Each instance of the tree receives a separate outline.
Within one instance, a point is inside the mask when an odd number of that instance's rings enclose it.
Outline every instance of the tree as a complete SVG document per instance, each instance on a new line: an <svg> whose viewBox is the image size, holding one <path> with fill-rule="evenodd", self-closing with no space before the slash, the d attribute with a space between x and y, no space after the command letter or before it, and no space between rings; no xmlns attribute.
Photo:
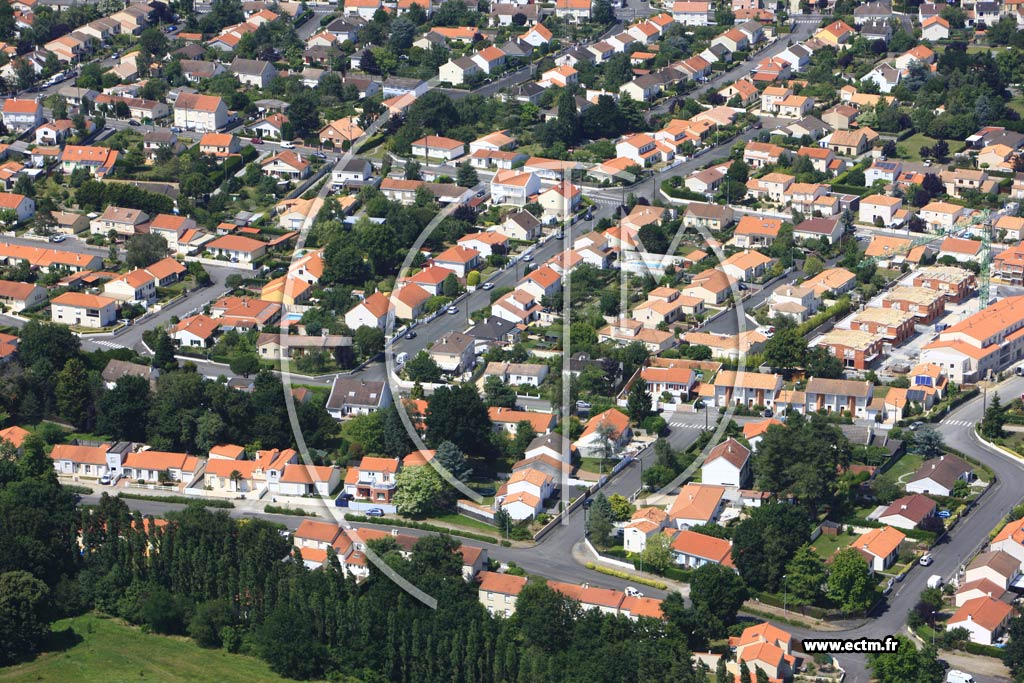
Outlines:
<svg viewBox="0 0 1024 683"><path fill-rule="evenodd" d="M614 526L614 517L611 505L603 492L599 492L593 497L586 521L586 533L591 542L600 547L604 547L609 544Z"/></svg>
<svg viewBox="0 0 1024 683"><path fill-rule="evenodd" d="M475 168L467 163L463 163L459 168L456 180L458 185L462 187L469 188L475 187L479 182L478 174Z"/></svg>
<svg viewBox="0 0 1024 683"><path fill-rule="evenodd" d="M814 412L809 419L799 414L791 415L787 420L785 427L773 426L767 430L753 458L753 468L756 484L761 490L770 490L780 494L787 493L793 495L811 511L816 511L818 506L831 502L836 494L837 480L834 473L849 464L851 453L850 443L840 430L823 415Z"/></svg>
<svg viewBox="0 0 1024 683"><path fill-rule="evenodd" d="M421 382L432 383L440 381L441 377L441 369L425 350L421 350L417 355L407 361L404 369L408 379L414 382Z"/></svg>
<svg viewBox="0 0 1024 683"><path fill-rule="evenodd" d="M157 329L154 334L152 367L164 371L172 370L178 368L177 361L174 356L174 342L166 332L162 329Z"/></svg>
<svg viewBox="0 0 1024 683"><path fill-rule="evenodd" d="M467 482L472 474L472 470L469 466L465 453L454 444L449 441L444 441L437 447L435 455L435 461L454 477L460 481Z"/></svg>
<svg viewBox="0 0 1024 683"><path fill-rule="evenodd" d="M631 504L627 498L619 494L612 494L608 499L612 512L612 516L615 521L622 522L630 519L636 508Z"/></svg>
<svg viewBox="0 0 1024 683"><path fill-rule="evenodd" d="M405 164L404 171L404 176L406 180L422 180L421 171L421 165L418 161L410 160Z"/></svg>
<svg viewBox="0 0 1024 683"><path fill-rule="evenodd" d="M385 343L385 336L383 331L375 326L368 326L364 325L356 329L353 335L353 342L361 355L368 358L374 357L384 349Z"/></svg>
<svg viewBox="0 0 1024 683"><path fill-rule="evenodd" d="M627 400L627 411L634 424L639 424L651 413L652 403L652 399L650 394L647 389L647 383L643 378L638 378L634 383L629 393Z"/></svg>
<svg viewBox="0 0 1024 683"><path fill-rule="evenodd" d="M146 418L150 405L150 391L149 380L143 377L127 375L118 379L113 389L101 393L97 403L97 428L100 433L107 434L119 440L142 442L146 439Z"/></svg>
<svg viewBox="0 0 1024 683"><path fill-rule="evenodd" d="M1008 641L1003 651L1003 661L1010 670L1014 677L1014 680L1019 680L1020 673L1024 672L1024 617L1014 616L1009 622L1007 626Z"/></svg>
<svg viewBox="0 0 1024 683"><path fill-rule="evenodd" d="M0 574L0 665L6 666L31 657L39 652L50 631L50 626L53 618L50 591L46 584L26 571L10 571Z"/></svg>
<svg viewBox="0 0 1024 683"><path fill-rule="evenodd" d="M785 588L788 593L789 601L795 605L807 605L814 604L822 594L827 574L824 562L807 544L799 548L794 556L786 566Z"/></svg>
<svg viewBox="0 0 1024 683"><path fill-rule="evenodd" d="M27 367L31 367L42 361L48 362L55 368L62 368L69 359L78 355L79 347L79 338L66 326L53 323L45 323L32 319L20 330L20 339L18 349L18 354L22 364Z"/></svg>
<svg viewBox="0 0 1024 683"><path fill-rule="evenodd" d="M56 396L58 413L64 418L77 427L87 428L92 417L94 388L85 364L77 358L71 358L65 364L63 368L56 377Z"/></svg>
<svg viewBox="0 0 1024 683"><path fill-rule="evenodd" d="M824 266L820 258L814 255L810 255L805 260L803 266L803 271L808 277L812 277L822 272Z"/></svg>
<svg viewBox="0 0 1024 683"><path fill-rule="evenodd" d="M400 514L411 517L425 517L443 508L447 490L447 485L435 469L429 465L402 469L396 477L396 486L392 501Z"/></svg>
<svg viewBox="0 0 1024 683"><path fill-rule="evenodd" d="M300 89L291 97L288 112L288 117L297 137L304 138L308 136L319 129L318 96L312 89Z"/></svg>
<svg viewBox="0 0 1024 683"><path fill-rule="evenodd" d="M806 340L800 333L796 327L786 327L788 328L777 329L773 336L765 342L764 353L765 362L774 368L783 369L799 368L803 366L807 350Z"/></svg>
<svg viewBox="0 0 1024 683"><path fill-rule="evenodd" d="M517 599L515 616L525 645L538 648L546 652L557 652L567 647L571 640L580 612L579 605L551 589L542 581L531 581L524 586Z"/></svg>
<svg viewBox="0 0 1024 683"><path fill-rule="evenodd" d="M451 299L452 299L458 296L460 289L458 278L454 273L450 273L442 282L442 295Z"/></svg>
<svg viewBox="0 0 1024 683"><path fill-rule="evenodd" d="M274 672L286 677L302 680L321 677L328 660L328 655L325 647L318 639L312 621L282 601L269 615L257 631L256 636L258 651Z"/></svg>
<svg viewBox="0 0 1024 683"><path fill-rule="evenodd" d="M516 393L514 388L507 384L498 375L489 375L484 382L484 392L487 405L491 407L500 407L513 408L516 404Z"/></svg>
<svg viewBox="0 0 1024 683"><path fill-rule="evenodd" d="M923 683L938 683L943 680L944 672L936 652L929 645L918 650L913 641L903 635L896 635L893 650L882 653L868 655L868 664L877 683L901 683L907 681L913 681Z"/></svg>
<svg viewBox="0 0 1024 683"><path fill-rule="evenodd" d="M473 385L440 386L430 397L426 413L426 441L435 447L444 441L450 441L467 453L481 455L490 452L489 436L491 432L491 421L486 407Z"/></svg>
<svg viewBox="0 0 1024 683"><path fill-rule="evenodd" d="M615 19L614 11L613 11L610 0L594 0L592 12L592 20L596 23L604 25L612 23Z"/></svg>
<svg viewBox="0 0 1024 683"><path fill-rule="evenodd" d="M733 535L732 556L734 563L747 585L756 590L776 591L780 589L787 562L793 557L797 550L809 540L809 526L807 518L799 507L778 503L755 508L750 515L736 526Z"/></svg>
<svg viewBox="0 0 1024 683"><path fill-rule="evenodd" d="M927 460L933 458L941 456L945 451L945 446L943 438L940 432L932 426L926 424L919 427L917 431L913 433L910 448L911 452L916 454Z"/></svg>
<svg viewBox="0 0 1024 683"><path fill-rule="evenodd" d="M1003 436L1006 419L999 394L995 393L990 403L986 409L979 427L979 431L983 437L990 439L999 438Z"/></svg>
<svg viewBox="0 0 1024 683"><path fill-rule="evenodd" d="M225 627L229 627L235 622L234 613L230 603L223 599L215 599L202 602L197 605L188 625L188 633L201 648L220 648L223 644L221 633Z"/></svg>
<svg viewBox="0 0 1024 683"><path fill-rule="evenodd" d="M690 598L695 609L699 612L708 614L718 621L719 629L718 635L723 635L724 628L734 623L739 610L748 597L747 589L739 575L730 569L717 564L708 563L694 571L691 581Z"/></svg>
<svg viewBox="0 0 1024 683"><path fill-rule="evenodd" d="M869 565L857 549L845 548L834 556L827 581L827 596L839 605L841 610L848 613L865 611L874 603L877 595Z"/></svg>
<svg viewBox="0 0 1024 683"><path fill-rule="evenodd" d="M126 264L132 268L144 268L166 257L168 246L166 239L155 233L134 235L126 244Z"/></svg>
<svg viewBox="0 0 1024 683"><path fill-rule="evenodd" d="M671 550L669 538L663 534L654 534L647 541L641 554L642 568L661 574L674 564L674 556Z"/></svg>
<svg viewBox="0 0 1024 683"><path fill-rule="evenodd" d="M248 378L249 375L257 373L260 368L260 363L259 358L254 352L249 351L241 353L237 353L230 358L229 366L232 373Z"/></svg>

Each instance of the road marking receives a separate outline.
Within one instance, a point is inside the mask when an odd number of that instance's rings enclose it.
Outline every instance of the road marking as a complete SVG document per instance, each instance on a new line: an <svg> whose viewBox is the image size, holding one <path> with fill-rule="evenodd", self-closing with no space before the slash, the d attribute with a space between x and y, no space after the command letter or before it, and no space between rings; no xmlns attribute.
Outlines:
<svg viewBox="0 0 1024 683"><path fill-rule="evenodd" d="M941 421L941 425L942 424L953 426L970 426L974 424L973 422L964 420L954 420L946 419Z"/></svg>
<svg viewBox="0 0 1024 683"><path fill-rule="evenodd" d="M670 426L673 427L683 428L690 429L704 429L704 426L701 424L691 423L669 422Z"/></svg>
<svg viewBox="0 0 1024 683"><path fill-rule="evenodd" d="M122 349L127 348L126 346L113 342L102 340L89 340L93 343L98 346L111 349Z"/></svg>

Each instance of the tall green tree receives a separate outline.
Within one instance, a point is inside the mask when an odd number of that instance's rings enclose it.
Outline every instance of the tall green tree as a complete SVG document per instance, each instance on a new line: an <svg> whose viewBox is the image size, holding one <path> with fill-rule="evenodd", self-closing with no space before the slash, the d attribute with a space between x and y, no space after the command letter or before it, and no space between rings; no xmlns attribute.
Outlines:
<svg viewBox="0 0 1024 683"><path fill-rule="evenodd" d="M640 424L651 413L652 407L652 400L646 380L642 378L638 378L631 388L627 398L627 411L631 420L636 424Z"/></svg>
<svg viewBox="0 0 1024 683"><path fill-rule="evenodd" d="M725 628L734 623L739 610L748 597L748 593L743 581L734 571L721 565L708 563L694 571L691 581L690 599L695 609L710 616L717 622L716 626L719 630L718 635L724 635Z"/></svg>
<svg viewBox="0 0 1024 683"><path fill-rule="evenodd" d="M476 456L490 454L490 445L491 421L486 407L473 384L438 387L429 398L426 416L426 442L435 446L445 441L450 441L468 454Z"/></svg>
<svg viewBox="0 0 1024 683"><path fill-rule="evenodd" d="M614 524L614 517L611 505L603 492L598 492L593 498L587 515L586 526L587 534L591 542L600 547L606 547L610 542Z"/></svg>
<svg viewBox="0 0 1024 683"><path fill-rule="evenodd" d="M827 574L824 562L807 544L799 548L796 553L786 566L785 590L788 594L788 601L794 605L808 605L813 604L822 596Z"/></svg>
<svg viewBox="0 0 1024 683"><path fill-rule="evenodd" d="M166 239L160 235L155 233L134 235L128 242L126 248L126 263L131 268L145 268L167 257L168 244Z"/></svg>
<svg viewBox="0 0 1024 683"><path fill-rule="evenodd" d="M435 458L436 462L443 467L454 477L463 482L468 481L472 474L472 470L467 461L466 454L450 441L444 441L436 448Z"/></svg>
<svg viewBox="0 0 1024 683"><path fill-rule="evenodd" d="M11 571L0 574L0 665L8 665L31 657L40 651L50 631L53 615L50 591L45 583L26 571Z"/></svg>
<svg viewBox="0 0 1024 683"><path fill-rule="evenodd" d="M877 683L901 683L905 681L913 681L923 683L940 683L943 679L944 673L935 651L927 646L919 650L911 639L901 634L896 636L896 651L868 655L868 664Z"/></svg>
<svg viewBox="0 0 1024 683"><path fill-rule="evenodd" d="M787 563L801 546L808 542L810 533L808 518L800 507L778 503L755 508L750 515L736 526L733 535L732 558L741 576L749 587L758 590L779 591Z"/></svg>
<svg viewBox="0 0 1024 683"><path fill-rule="evenodd" d="M146 418L150 405L150 388L149 381L143 377L127 375L118 379L113 389L102 393L97 403L97 429L100 433L107 434L118 440L144 442L146 438Z"/></svg>
<svg viewBox="0 0 1024 683"><path fill-rule="evenodd" d="M396 478L396 489L392 500L400 514L412 517L422 517L441 510L444 506L448 486L433 467L427 466L405 468L400 471Z"/></svg>
<svg viewBox="0 0 1024 683"><path fill-rule="evenodd" d="M65 364L63 368L56 377L56 396L58 413L76 427L85 428L90 427L94 412L93 398L96 392L96 388L88 370L83 362L77 358L71 358Z"/></svg>
<svg viewBox="0 0 1024 683"><path fill-rule="evenodd" d="M842 611L848 613L860 612L869 608L878 597L869 565L857 549L847 547L836 554L831 565L827 582L827 593L830 599L839 605Z"/></svg>
<svg viewBox="0 0 1024 683"><path fill-rule="evenodd" d="M984 413L982 420L979 426L979 431L981 435L990 439L1003 437L1006 416L998 393L996 391Z"/></svg>

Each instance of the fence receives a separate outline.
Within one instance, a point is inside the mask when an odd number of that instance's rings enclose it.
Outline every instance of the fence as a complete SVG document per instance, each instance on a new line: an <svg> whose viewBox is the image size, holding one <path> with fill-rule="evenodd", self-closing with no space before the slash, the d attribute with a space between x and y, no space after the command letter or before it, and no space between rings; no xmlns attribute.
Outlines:
<svg viewBox="0 0 1024 683"><path fill-rule="evenodd" d="M472 518L489 523L494 523L495 512L489 508L475 504L471 501L465 500L458 500L456 506L458 512Z"/></svg>
<svg viewBox="0 0 1024 683"><path fill-rule="evenodd" d="M590 542L589 539L584 538L584 543L589 552L600 562L606 564L629 571L633 571L636 569L633 563L615 559L599 553Z"/></svg>

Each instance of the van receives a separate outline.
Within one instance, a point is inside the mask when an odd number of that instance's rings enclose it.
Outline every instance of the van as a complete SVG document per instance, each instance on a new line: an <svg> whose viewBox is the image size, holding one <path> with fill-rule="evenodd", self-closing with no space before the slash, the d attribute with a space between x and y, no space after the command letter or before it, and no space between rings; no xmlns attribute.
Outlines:
<svg viewBox="0 0 1024 683"><path fill-rule="evenodd" d="M975 680L971 674L961 671L952 668L947 674L946 683L975 683Z"/></svg>
<svg viewBox="0 0 1024 683"><path fill-rule="evenodd" d="M936 574L929 577L926 584L928 588L941 588L943 584L942 576Z"/></svg>
<svg viewBox="0 0 1024 683"><path fill-rule="evenodd" d="M404 366L408 359L408 352L402 352L396 355L395 361L398 366Z"/></svg>
<svg viewBox="0 0 1024 683"><path fill-rule="evenodd" d="M1020 376L1024 376L1024 365L1019 365L1014 369L1015 375Z"/></svg>
<svg viewBox="0 0 1024 683"><path fill-rule="evenodd" d="M282 141L279 143L281 148L286 149L293 149L295 148L295 144L293 142L289 141Z"/></svg>

